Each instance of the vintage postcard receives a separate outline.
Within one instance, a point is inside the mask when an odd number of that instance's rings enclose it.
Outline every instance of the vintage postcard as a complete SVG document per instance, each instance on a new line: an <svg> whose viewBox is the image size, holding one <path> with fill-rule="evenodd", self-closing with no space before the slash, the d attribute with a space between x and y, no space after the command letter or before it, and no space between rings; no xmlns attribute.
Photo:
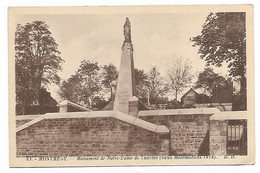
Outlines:
<svg viewBox="0 0 260 173"><path fill-rule="evenodd" d="M211 6L139 6L97 7L10 7L8 17L9 51L9 109L10 143L10 167L94 166L153 165L214 165L237 164L255 164L254 82L253 5L213 5Z"/></svg>

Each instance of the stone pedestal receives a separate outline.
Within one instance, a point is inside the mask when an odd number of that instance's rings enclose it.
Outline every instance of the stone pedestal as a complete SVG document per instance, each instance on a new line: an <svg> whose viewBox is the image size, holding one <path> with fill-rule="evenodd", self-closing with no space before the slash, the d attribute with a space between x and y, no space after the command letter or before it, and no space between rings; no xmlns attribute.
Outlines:
<svg viewBox="0 0 260 173"><path fill-rule="evenodd" d="M59 111L60 113L69 112L67 111L68 109L67 110L68 106L66 105L60 105L59 107Z"/></svg>
<svg viewBox="0 0 260 173"><path fill-rule="evenodd" d="M128 114L133 116L137 116L138 114L138 98L134 96L130 98L128 102L128 106L129 106L128 110Z"/></svg>

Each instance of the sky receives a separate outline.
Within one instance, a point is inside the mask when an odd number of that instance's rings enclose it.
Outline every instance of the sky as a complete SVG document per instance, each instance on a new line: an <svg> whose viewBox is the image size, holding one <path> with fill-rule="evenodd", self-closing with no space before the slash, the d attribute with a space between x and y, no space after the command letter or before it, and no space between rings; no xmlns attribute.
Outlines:
<svg viewBox="0 0 260 173"><path fill-rule="evenodd" d="M16 24L25 24L37 20L45 21L49 25L49 29L59 46L58 48L61 53L61 57L66 61L62 64L63 70L58 74L64 81L77 71L82 60L87 60L97 62L101 65L112 63L119 69L121 54L121 48L124 39L123 32L123 26L127 16L131 23L131 28L132 40L134 51L134 64L135 68L142 69L147 73L153 66L157 66L163 76L170 65L178 58L182 58L189 59L192 63L192 73L196 76L199 72L203 70L206 64L204 60L200 59L200 56L197 52L199 47L193 47L190 38L200 34L208 13L203 13L197 12L197 13L149 14L61 14L37 15L20 15L15 18ZM53 85L48 87L52 95L56 100L60 101L58 94L58 86ZM225 66L221 68L214 68L215 71L223 75L229 74Z"/></svg>

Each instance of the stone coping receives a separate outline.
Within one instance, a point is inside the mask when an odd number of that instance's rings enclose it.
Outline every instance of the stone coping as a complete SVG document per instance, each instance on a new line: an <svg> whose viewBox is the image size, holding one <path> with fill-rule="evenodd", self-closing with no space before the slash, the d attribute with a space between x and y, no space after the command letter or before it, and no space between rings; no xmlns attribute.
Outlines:
<svg viewBox="0 0 260 173"><path fill-rule="evenodd" d="M78 109L85 111L92 111L92 110L79 105L70 101L66 100L65 100L61 102L60 101L59 106L69 105Z"/></svg>
<svg viewBox="0 0 260 173"><path fill-rule="evenodd" d="M219 109L215 108L193 108L189 109L174 109L156 110L151 110L139 111L138 116L159 116L170 115L174 116L179 115L195 115L208 114L210 115L221 112Z"/></svg>
<svg viewBox="0 0 260 173"><path fill-rule="evenodd" d="M229 111L227 112L220 112L215 114L210 117L210 120L236 120L247 119L247 112L245 111Z"/></svg>
<svg viewBox="0 0 260 173"><path fill-rule="evenodd" d="M18 115L16 116L16 120L31 120L36 118L40 116L43 116L45 114L37 114L35 115Z"/></svg>
<svg viewBox="0 0 260 173"><path fill-rule="evenodd" d="M146 121L138 118L139 117L131 116L130 115L117 111L116 110L114 117L122 121L135 125L154 132L166 134L170 132L168 128L166 126L162 125L157 125Z"/></svg>
<svg viewBox="0 0 260 173"><path fill-rule="evenodd" d="M132 116L116 111L117 112L111 111L92 111L90 112L75 112L55 113L48 113L43 115L39 115L33 119L31 120L32 117L28 116L26 117L32 121L30 121L16 128L16 132L18 132L32 125L45 119L53 119L72 118L93 118L108 117L115 118L117 119L128 123L148 130L151 131L162 134L166 134L170 132L168 128L167 127L162 125L158 125L142 120L137 117ZM26 120L25 118L22 120Z"/></svg>
<svg viewBox="0 0 260 173"><path fill-rule="evenodd" d="M36 123L45 119L53 119L70 118L88 118L105 117L111 117L113 116L113 112L111 111L102 111L102 113L99 111L91 111L89 112L73 112L55 113L47 113L43 115L40 115L34 119L16 128L16 132L18 132ZM27 119L22 119L25 120Z"/></svg>
<svg viewBox="0 0 260 173"><path fill-rule="evenodd" d="M116 111L117 112L111 111L92 111L88 112L75 112L53 113L49 113L42 115L31 115L17 116L15 120L32 120L16 128L16 133L36 123L45 119L52 119L73 118L88 118L109 117L114 118L145 129L158 133L164 134L169 133L169 129L163 125L157 125L127 114ZM196 115L207 114L212 115L209 120L230 120L243 119L247 119L246 111L238 111L222 112L215 108L203 108L199 109L180 109L164 110L160 110L140 111L138 116L150 116L177 115Z"/></svg>
<svg viewBox="0 0 260 173"><path fill-rule="evenodd" d="M194 104L194 106L204 105L207 106L205 105L212 106L229 106L233 104L231 103L203 103L199 104Z"/></svg>
<svg viewBox="0 0 260 173"><path fill-rule="evenodd" d="M43 116L40 116L22 125L16 128L16 133L34 124L44 119L45 115L41 115Z"/></svg>

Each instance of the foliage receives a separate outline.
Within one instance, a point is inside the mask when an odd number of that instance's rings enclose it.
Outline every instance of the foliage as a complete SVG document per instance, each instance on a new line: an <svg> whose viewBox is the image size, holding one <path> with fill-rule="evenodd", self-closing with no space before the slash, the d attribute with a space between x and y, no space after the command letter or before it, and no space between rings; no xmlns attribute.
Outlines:
<svg viewBox="0 0 260 173"><path fill-rule="evenodd" d="M205 91L203 92L211 96L212 96L213 92L214 89L217 88L224 88L224 87L232 85L231 77L226 79L225 77L221 76L213 71L213 69L208 67L209 68L205 68L204 71L199 74L198 79L195 85L195 88L201 88Z"/></svg>
<svg viewBox="0 0 260 173"><path fill-rule="evenodd" d="M191 38L194 43L193 47L194 46L199 46L199 50L198 53L200 53L203 60L204 58L208 65L214 65L218 67L222 66L223 61L229 64L228 65L230 76L234 77L239 76L240 78L240 93L245 107L246 105L246 29L245 12L221 12L219 13L210 13L207 17L202 29L201 35Z"/></svg>
<svg viewBox="0 0 260 173"><path fill-rule="evenodd" d="M105 97L99 96L95 96L93 99L93 104L92 102L93 106L91 107L97 110L101 110L110 102L108 101L107 101L103 98Z"/></svg>
<svg viewBox="0 0 260 173"><path fill-rule="evenodd" d="M244 75L246 71L245 64L246 66L246 38L245 17L245 13L211 13L207 18L202 30L202 34L196 37L193 37L192 40L194 42L194 46L200 46L199 53L201 54L201 58L204 58L208 64L215 65L220 67L224 61L229 62L230 74L233 76Z"/></svg>
<svg viewBox="0 0 260 173"><path fill-rule="evenodd" d="M26 23L24 26L20 24L17 25L15 35L15 68L16 90L16 99L18 103L25 105L29 105L33 103L39 104L39 96L41 87L47 87L45 86L51 83L59 84L60 79L57 72L62 69L61 64L63 61L58 50L58 45L49 30L49 26L45 22L41 21L35 21L31 23Z"/></svg>
<svg viewBox="0 0 260 173"><path fill-rule="evenodd" d="M200 35L196 36L191 39L194 43L193 47L194 46L200 46L198 53L200 53L202 59L205 59L208 65L210 64L218 67L222 66L223 61L224 62L228 63L229 75L233 77L240 77L240 91L241 109L246 109L246 53L246 13L242 12L222 12L220 13L210 13L207 18L204 24Z"/></svg>
<svg viewBox="0 0 260 173"><path fill-rule="evenodd" d="M145 102L147 99L148 87L147 89L148 82L148 78L147 74L145 74L144 70L135 68L134 70L135 74L136 91L136 96L137 94L138 98Z"/></svg>
<svg viewBox="0 0 260 173"><path fill-rule="evenodd" d="M168 68L167 76L169 80L168 79L168 84L171 89L175 92L175 99L177 100L178 93L182 91L183 89L187 87L187 83L188 84L191 82L192 78L191 72L192 66L190 65L191 63L189 60L183 61L183 59L179 58Z"/></svg>
<svg viewBox="0 0 260 173"><path fill-rule="evenodd" d="M72 75L67 81L63 81L60 86L61 92L60 94L63 99L66 99L79 104L85 104L91 107L95 95L101 90L100 83L99 73L100 67L99 67L97 62L94 63L89 61L83 60L78 70L75 75Z"/></svg>
<svg viewBox="0 0 260 173"><path fill-rule="evenodd" d="M118 72L116 68L113 64L108 64L110 65L104 65L102 68L103 72L102 70L101 77L103 78L101 82L104 87L109 89L110 91L110 101L114 96L114 92L117 85L118 73Z"/></svg>
<svg viewBox="0 0 260 173"><path fill-rule="evenodd" d="M156 103L156 100L159 98L157 97L163 96L168 89L166 85L164 85L164 79L165 78L161 77L160 73L155 65L149 72L148 75L148 83L147 87L148 87L150 103Z"/></svg>
<svg viewBox="0 0 260 173"><path fill-rule="evenodd" d="M80 95L78 95L81 91L82 90L80 82L81 79L80 79L79 75L75 74L74 75L70 75L72 76L67 80L62 81L61 85L60 86L60 93L59 93L62 99L64 99L80 104L82 99L81 97L81 93Z"/></svg>

